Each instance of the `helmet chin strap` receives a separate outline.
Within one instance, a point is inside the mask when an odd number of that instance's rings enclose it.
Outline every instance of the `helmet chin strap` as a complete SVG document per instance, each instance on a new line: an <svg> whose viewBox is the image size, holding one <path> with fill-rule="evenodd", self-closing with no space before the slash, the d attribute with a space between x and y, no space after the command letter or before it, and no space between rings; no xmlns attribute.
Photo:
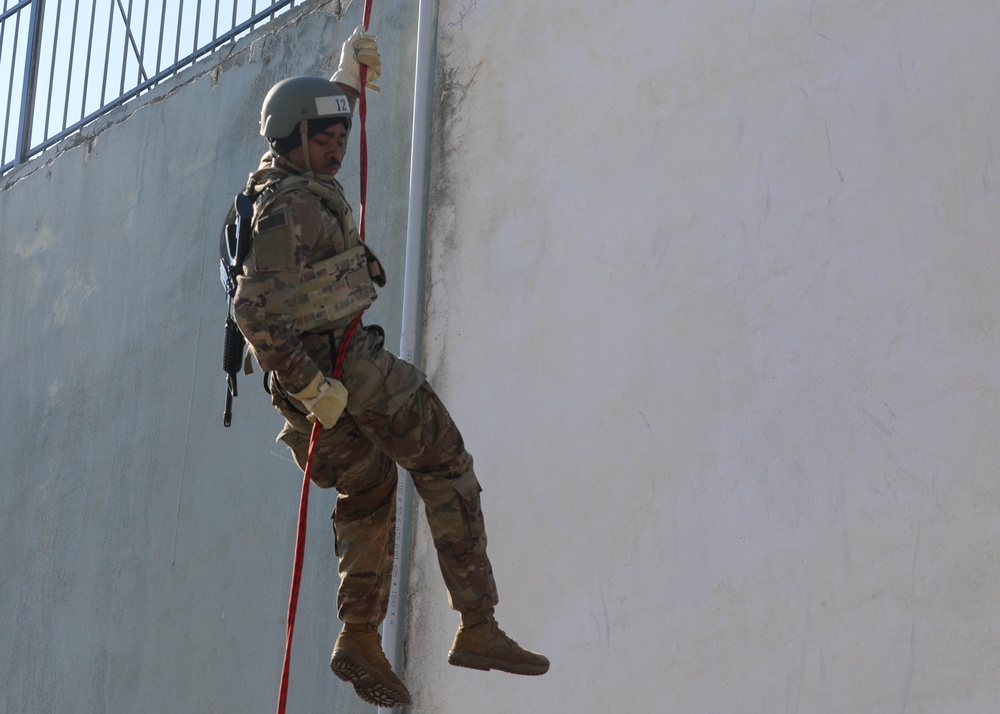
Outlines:
<svg viewBox="0 0 1000 714"><path fill-rule="evenodd" d="M308 143L308 120L302 120L299 124L299 129L304 167L304 173L311 174L318 179L322 181L330 181L335 178L335 174L322 174L314 171L311 165L310 155Z"/></svg>
<svg viewBox="0 0 1000 714"><path fill-rule="evenodd" d="M324 181L330 181L335 177L331 174L321 174L314 171L311 165L310 155L308 143L308 120L302 120L299 124L299 129L301 141L302 151L305 173L311 173L317 178Z"/></svg>
<svg viewBox="0 0 1000 714"><path fill-rule="evenodd" d="M312 172L311 161L310 161L308 141L308 123L306 119L299 122L299 128L303 158L305 165L305 169L307 173Z"/></svg>

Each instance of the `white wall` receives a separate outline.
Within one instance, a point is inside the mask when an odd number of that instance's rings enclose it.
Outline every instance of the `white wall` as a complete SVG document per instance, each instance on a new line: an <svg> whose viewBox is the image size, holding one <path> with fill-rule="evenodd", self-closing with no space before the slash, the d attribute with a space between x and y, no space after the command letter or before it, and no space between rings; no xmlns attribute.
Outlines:
<svg viewBox="0 0 1000 714"><path fill-rule="evenodd" d="M260 387L260 374L241 379L232 428L223 429L224 383L221 361L225 299L218 275L218 233L227 208L266 146L257 133L259 108L268 87L289 75L333 73L342 42L360 21L361 3L352 4L338 22L339 3L310 2L214 58L209 58L86 130L84 140L73 140L2 179L0 197L0 456L0 711L12 714L109 714L273 711L278 691L301 474L274 439L281 422ZM369 315L398 340L406 189L411 119L414 9L407 3L383 0L373 20L383 45L384 76L369 109L370 175L368 239L384 259L393 281ZM288 711L372 712L329 671L328 656L339 627L334 609L337 578L329 520L334 494L313 490L304 580L298 614ZM344 183L357 205L356 138L344 170Z"/></svg>
<svg viewBox="0 0 1000 714"><path fill-rule="evenodd" d="M507 4L440 1L427 310L427 367L476 455L500 596L500 623L518 640L551 656L552 672L538 679L451 669L444 660L455 626L422 520L417 530L407 673L420 712L740 712L996 712L1000 702L998 631L998 392L1000 120L1000 10L994 2L765 0L695 3L636 0L585 7L575 3Z"/></svg>

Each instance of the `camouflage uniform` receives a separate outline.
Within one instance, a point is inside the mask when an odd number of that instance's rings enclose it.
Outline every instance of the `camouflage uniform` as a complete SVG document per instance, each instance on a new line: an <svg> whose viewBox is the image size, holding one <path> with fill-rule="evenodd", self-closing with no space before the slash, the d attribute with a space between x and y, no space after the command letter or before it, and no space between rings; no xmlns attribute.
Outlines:
<svg viewBox="0 0 1000 714"><path fill-rule="evenodd" d="M496 587L486 552L486 535L480 505L480 487L459 430L420 370L385 350L382 330L376 326L361 327L349 345L341 379L349 394L346 412L333 427L320 432L310 475L314 484L339 491L333 520L341 583L338 595L338 615L344 623L378 625L386 616L392 571L397 475L396 463L408 471L422 500L452 607L460 612L487 611L497 603ZM338 216L311 191L298 187L265 204L259 200L254 215L254 245L245 263L235 298L235 316L260 365L271 373L268 382L273 404L287 422L278 437L290 448L300 469L305 467L312 425L306 407L288 394L302 390L319 371L331 375L334 352L350 319L305 333L297 333L288 305L304 269L343 250L346 233L357 230L345 199ZM275 166L291 174L302 173L294 165L267 152L255 177ZM327 183L343 194L339 184L331 178Z"/></svg>

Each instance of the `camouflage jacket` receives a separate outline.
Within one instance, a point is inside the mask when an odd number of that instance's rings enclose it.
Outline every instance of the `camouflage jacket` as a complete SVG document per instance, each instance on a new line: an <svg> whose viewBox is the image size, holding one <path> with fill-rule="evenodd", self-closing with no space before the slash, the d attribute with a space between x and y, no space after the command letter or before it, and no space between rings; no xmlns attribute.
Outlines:
<svg viewBox="0 0 1000 714"><path fill-rule="evenodd" d="M243 275L239 277L234 302L235 318L259 364L265 370L274 372L288 391L298 391L306 387L318 371L329 372L328 338L316 339L314 335L305 335L298 331L293 314L293 299L312 268L345 250L345 245L357 243L357 227L345 198L338 217L317 194L303 186L282 191L275 199L269 188L288 175L302 174L301 169L268 151L248 183L249 194L260 194L256 201L252 226L253 242L243 266ZM324 183L342 198L344 189L333 178ZM330 324L329 330L345 325Z"/></svg>

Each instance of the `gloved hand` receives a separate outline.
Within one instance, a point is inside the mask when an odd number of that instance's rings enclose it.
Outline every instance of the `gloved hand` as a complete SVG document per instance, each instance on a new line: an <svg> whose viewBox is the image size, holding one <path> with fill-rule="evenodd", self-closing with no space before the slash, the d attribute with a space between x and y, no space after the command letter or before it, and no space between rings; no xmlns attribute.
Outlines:
<svg viewBox="0 0 1000 714"><path fill-rule="evenodd" d="M367 68L366 86L374 91L378 92L380 88L372 83L381 75L381 60L377 45L375 36L365 33L363 26L358 26L342 47L339 67L332 77L331 81L347 85L360 93L360 67L363 63Z"/></svg>
<svg viewBox="0 0 1000 714"><path fill-rule="evenodd" d="M289 395L301 402L308 408L311 413L309 417L310 421L318 420L326 428L331 428L337 421L342 414L347 404L348 394L346 389L340 381L328 379L321 373L317 373L308 386L299 392L289 392Z"/></svg>

